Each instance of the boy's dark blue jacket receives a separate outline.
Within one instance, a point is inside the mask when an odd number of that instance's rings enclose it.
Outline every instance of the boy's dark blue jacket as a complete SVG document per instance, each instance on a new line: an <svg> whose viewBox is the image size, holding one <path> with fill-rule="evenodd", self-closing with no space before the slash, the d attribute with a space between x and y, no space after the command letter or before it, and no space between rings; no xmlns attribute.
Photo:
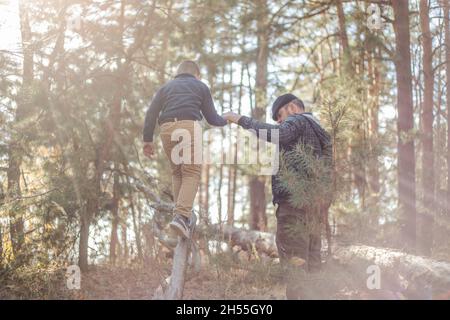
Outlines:
<svg viewBox="0 0 450 320"><path fill-rule="evenodd" d="M217 114L209 88L202 82L190 74L179 74L174 79L169 81L157 91L146 113L145 122L143 132L143 142L153 142L153 134L157 118L161 121L170 118L176 118L186 120L201 120L203 115L209 124L216 126L223 126L227 124L226 120Z"/></svg>

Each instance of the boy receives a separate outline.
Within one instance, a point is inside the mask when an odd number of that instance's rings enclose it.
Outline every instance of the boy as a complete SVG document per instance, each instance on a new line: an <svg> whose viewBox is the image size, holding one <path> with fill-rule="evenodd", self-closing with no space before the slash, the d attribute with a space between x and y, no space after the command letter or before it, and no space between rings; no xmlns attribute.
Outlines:
<svg viewBox="0 0 450 320"><path fill-rule="evenodd" d="M203 115L209 124L215 126L224 126L228 123L216 112L209 88L200 80L200 68L195 62L187 60L182 62L178 67L176 76L160 88L155 95L147 111L143 130L144 154L150 158L154 155L155 149L153 142L153 134L157 118L160 126L160 131L163 148L171 164L173 193L175 203L174 216L170 226L180 237L190 238L189 224L194 200L199 186L201 173L201 161L194 161L194 153L201 149L201 141L194 140L194 130L198 128ZM172 156L172 151L181 141L182 150L189 152L190 161L179 161ZM178 141L178 137L180 132L188 132L191 137ZM174 149L175 158L178 153Z"/></svg>

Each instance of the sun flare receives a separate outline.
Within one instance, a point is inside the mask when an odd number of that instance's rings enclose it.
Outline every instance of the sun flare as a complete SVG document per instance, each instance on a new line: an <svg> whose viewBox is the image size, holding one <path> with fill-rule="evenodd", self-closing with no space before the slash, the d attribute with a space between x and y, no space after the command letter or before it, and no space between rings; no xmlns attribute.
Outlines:
<svg viewBox="0 0 450 320"><path fill-rule="evenodd" d="M20 24L18 16L18 0L4 0L0 2L0 50L20 51Z"/></svg>

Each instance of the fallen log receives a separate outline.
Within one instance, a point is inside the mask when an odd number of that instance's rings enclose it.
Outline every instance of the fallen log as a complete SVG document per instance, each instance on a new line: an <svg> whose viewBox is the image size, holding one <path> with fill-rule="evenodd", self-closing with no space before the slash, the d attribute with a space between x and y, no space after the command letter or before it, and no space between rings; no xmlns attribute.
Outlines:
<svg viewBox="0 0 450 320"><path fill-rule="evenodd" d="M191 238L189 239L178 237L178 241L174 251L173 261L171 275L165 279L163 284L157 288L154 294L153 299L157 300L161 299L168 300L179 300L183 298L183 295L186 273L189 264L193 265L194 271L198 271L200 266L199 253L193 239L193 233L194 233L197 220L196 215L192 212L191 221ZM191 258L189 259L189 253L191 253Z"/></svg>
<svg viewBox="0 0 450 320"><path fill-rule="evenodd" d="M450 263L431 259L406 253L398 250L360 245L352 245L343 247L335 247L334 252L334 257L342 264L349 265L361 262L378 266L381 271L381 275L384 272L397 276L407 281L404 286L417 291L428 290L438 291L441 289L450 288Z"/></svg>
<svg viewBox="0 0 450 320"><path fill-rule="evenodd" d="M450 263L409 254L398 250L361 245L337 246L333 248L333 260L343 267L347 266L352 273L356 272L361 275L366 274L368 266L375 265L380 268L381 282L381 291L392 290L411 299L424 299L439 298L441 294L450 291ZM257 252L273 258L278 257L274 234L269 233L242 229L226 225L213 225L200 227L200 234L211 240L228 242L233 247L237 246L241 249L251 254ZM183 294L186 269L189 249L186 241L182 242L179 241L175 250L172 275L165 280L163 285L155 292L154 299L181 299Z"/></svg>
<svg viewBox="0 0 450 320"><path fill-rule="evenodd" d="M186 274L186 270L189 264L193 265L195 271L198 271L200 267L200 256L194 241L192 238L197 220L196 215L192 212L191 225L191 239L184 239L179 237L174 251L173 260L172 271L170 276L163 280L163 282L156 290L153 296L153 299L177 300L182 299ZM173 213L174 204L169 202L163 201L155 192L139 179L136 179L135 184L136 189L145 194L152 202L151 207L161 214ZM170 238L166 236L155 226L153 226L154 235L159 239L162 244L169 248L173 242ZM192 255L189 257L189 252Z"/></svg>
<svg viewBox="0 0 450 320"><path fill-rule="evenodd" d="M436 292L450 289L450 262L439 261L429 258L409 254L395 249L374 247L363 245L358 245L340 246L336 245L333 249L333 257L340 265L351 265L356 271L358 267L365 267L361 272L366 272L366 266L373 265L377 265L380 269L382 274L388 274L401 281L406 291L425 292ZM265 253L272 257L277 257L277 252L275 238L274 234L263 232L240 229L235 227L215 225L210 227L215 234L220 234L223 240L230 241L232 246L240 246L243 250L252 251L255 249L261 253Z"/></svg>
<svg viewBox="0 0 450 320"><path fill-rule="evenodd" d="M188 255L190 240L180 238L178 242L177 246L174 251L173 265L168 288L165 293L165 299L172 300L177 300L182 299L184 287L186 271L187 267Z"/></svg>
<svg viewBox="0 0 450 320"><path fill-rule="evenodd" d="M270 233L257 231L253 230L248 230L242 229L227 225L213 225L208 228L211 233L219 236L221 238L220 240L231 242L232 245L237 245L241 247L247 251L253 251L255 250L260 253L264 253L271 257L276 257L278 256L276 244L274 235Z"/></svg>
<svg viewBox="0 0 450 320"><path fill-rule="evenodd" d="M446 285L450 286L450 263L414 255L397 250L388 248L384 248L362 245L356 245L342 246L336 245L334 248L333 258L341 264L346 265L363 261L364 262L376 265L383 269L398 272L404 279L424 281L432 285ZM278 257L274 233L270 233L251 230L247 230L225 225L213 225L200 228L203 235L214 235L217 240L229 241L232 246L238 245L244 250L249 251L256 250L260 253L264 253L272 257Z"/></svg>
<svg viewBox="0 0 450 320"><path fill-rule="evenodd" d="M174 206L174 204L170 202L163 201L158 195L147 186L141 182L136 180L135 184L135 188L139 191L145 194L152 202L151 207L161 213L172 213Z"/></svg>

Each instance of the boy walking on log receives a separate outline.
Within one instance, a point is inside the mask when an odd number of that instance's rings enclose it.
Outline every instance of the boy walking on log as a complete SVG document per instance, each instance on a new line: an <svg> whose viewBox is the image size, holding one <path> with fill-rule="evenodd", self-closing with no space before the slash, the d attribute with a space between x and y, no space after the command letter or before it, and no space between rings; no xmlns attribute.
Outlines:
<svg viewBox="0 0 450 320"><path fill-rule="evenodd" d="M154 130L157 120L160 127L160 132L163 148L170 162L171 167L173 194L175 203L174 216L170 226L180 237L190 238L190 220L193 204L200 182L202 161L201 152L202 148L201 129L199 122L204 117L209 124L215 126L224 126L228 123L217 114L209 88L200 80L200 67L193 61L185 60L178 67L176 76L161 87L156 93L146 113L143 135L144 146L143 151L146 157L152 158L155 152L153 137Z"/></svg>

